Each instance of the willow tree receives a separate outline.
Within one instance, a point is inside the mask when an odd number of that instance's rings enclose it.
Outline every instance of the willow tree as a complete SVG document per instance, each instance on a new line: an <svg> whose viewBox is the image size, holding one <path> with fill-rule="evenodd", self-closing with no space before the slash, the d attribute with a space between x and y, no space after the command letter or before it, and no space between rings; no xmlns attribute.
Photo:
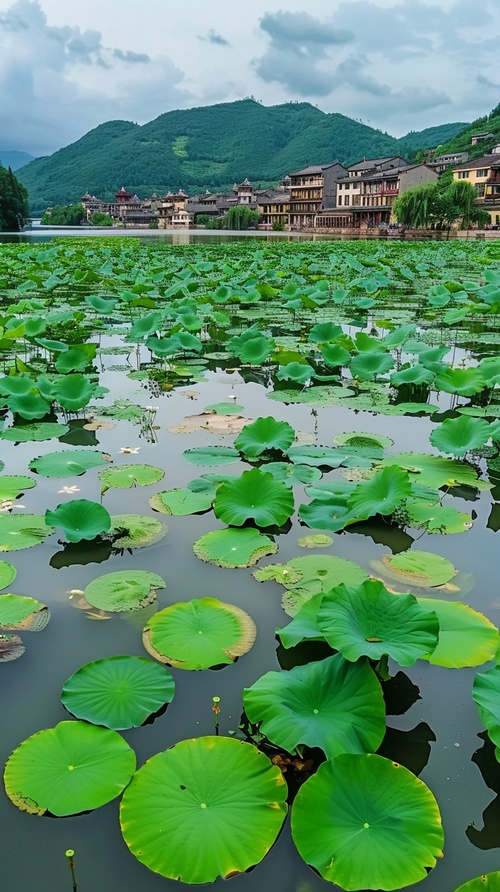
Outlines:
<svg viewBox="0 0 500 892"><path fill-rule="evenodd" d="M477 202L477 194L474 188L469 182L464 180L450 182L446 178L437 182L409 189L396 199L393 206L393 211L399 223L412 228L423 228L450 229L455 222L460 221L464 227L469 228L472 223L480 223L484 221L485 212L481 209Z"/></svg>

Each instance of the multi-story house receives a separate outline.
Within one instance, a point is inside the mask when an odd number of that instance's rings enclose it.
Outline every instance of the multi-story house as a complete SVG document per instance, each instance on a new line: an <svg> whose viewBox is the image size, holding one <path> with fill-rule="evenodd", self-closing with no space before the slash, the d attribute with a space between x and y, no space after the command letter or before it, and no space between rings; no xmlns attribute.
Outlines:
<svg viewBox="0 0 500 892"><path fill-rule="evenodd" d="M290 173L290 224L292 228L299 229L315 226L315 217L327 208L335 209L337 197L337 182L340 177L346 176L347 170L338 160L329 164L311 165Z"/></svg>
<svg viewBox="0 0 500 892"><path fill-rule="evenodd" d="M465 180L473 185L475 189L478 205L490 215L490 225L497 227L500 226L500 153L494 150L492 153L472 161L468 161L453 169L453 177L455 181Z"/></svg>
<svg viewBox="0 0 500 892"><path fill-rule="evenodd" d="M288 228L290 215L290 192L283 187L275 189L259 190L256 191L256 197L260 220L259 224L259 228L272 230L275 225L280 228Z"/></svg>

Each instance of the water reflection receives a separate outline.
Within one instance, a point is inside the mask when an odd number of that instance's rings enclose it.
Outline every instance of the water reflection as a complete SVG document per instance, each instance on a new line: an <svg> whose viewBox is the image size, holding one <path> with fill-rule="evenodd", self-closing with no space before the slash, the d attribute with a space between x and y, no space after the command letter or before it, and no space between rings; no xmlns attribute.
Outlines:
<svg viewBox="0 0 500 892"><path fill-rule="evenodd" d="M489 804L483 812L483 828L479 831L472 822L466 829L466 834L470 842L478 848L483 850L500 847L500 765L495 755L496 749L486 731L477 734L484 742L482 747L475 751L471 759L478 767L486 785L497 794L496 798Z"/></svg>
<svg viewBox="0 0 500 892"><path fill-rule="evenodd" d="M431 748L430 743L436 740L436 736L428 724L421 721L417 726L407 731L388 727L383 741L377 752L380 755L390 759L402 765L418 776L427 764L429 759Z"/></svg>
<svg viewBox="0 0 500 892"><path fill-rule="evenodd" d="M398 671L395 675L388 680L382 683L383 694L386 708L387 715L401 715L405 713L421 698L419 689L404 672Z"/></svg>

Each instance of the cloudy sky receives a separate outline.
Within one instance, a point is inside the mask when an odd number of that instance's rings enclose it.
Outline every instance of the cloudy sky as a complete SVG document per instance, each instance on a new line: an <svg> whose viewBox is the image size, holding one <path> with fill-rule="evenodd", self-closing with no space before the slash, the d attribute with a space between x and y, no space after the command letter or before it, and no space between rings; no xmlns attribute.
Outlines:
<svg viewBox="0 0 500 892"><path fill-rule="evenodd" d="M123 119L143 123L168 110L236 100L251 95L268 105L294 100L311 102L326 112L340 112L397 135L448 121L469 121L486 113L500 101L500 0L277 0L52 0L0 0L0 149L20 149L39 156L57 150L106 120Z"/></svg>

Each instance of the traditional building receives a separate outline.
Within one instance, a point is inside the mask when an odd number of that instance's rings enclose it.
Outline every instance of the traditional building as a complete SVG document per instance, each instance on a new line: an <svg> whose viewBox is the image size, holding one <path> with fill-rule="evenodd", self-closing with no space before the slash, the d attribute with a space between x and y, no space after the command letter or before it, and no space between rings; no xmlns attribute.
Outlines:
<svg viewBox="0 0 500 892"><path fill-rule="evenodd" d="M92 220L93 215L97 212L109 215L113 220L115 224L123 226L146 227L150 225L151 221L157 218L156 212L147 207L146 203L128 191L122 186L120 190L114 194L116 200L112 202L104 201L93 196L87 192L80 200L85 210L88 223Z"/></svg>
<svg viewBox="0 0 500 892"><path fill-rule="evenodd" d="M290 173L290 224L292 229L301 229L315 226L315 217L326 208L335 209L337 192L336 185L339 178L348 174L346 169L338 160L328 164L312 165Z"/></svg>
<svg viewBox="0 0 500 892"><path fill-rule="evenodd" d="M272 230L274 226L281 228L289 228L290 212L290 192L283 186L277 189L257 190L256 194L257 206L259 214L259 229Z"/></svg>
<svg viewBox="0 0 500 892"><path fill-rule="evenodd" d="M500 152L492 152L492 153L460 165L453 170L453 177L455 181L467 180L475 189L478 206L488 212L490 219L490 226L500 227Z"/></svg>

